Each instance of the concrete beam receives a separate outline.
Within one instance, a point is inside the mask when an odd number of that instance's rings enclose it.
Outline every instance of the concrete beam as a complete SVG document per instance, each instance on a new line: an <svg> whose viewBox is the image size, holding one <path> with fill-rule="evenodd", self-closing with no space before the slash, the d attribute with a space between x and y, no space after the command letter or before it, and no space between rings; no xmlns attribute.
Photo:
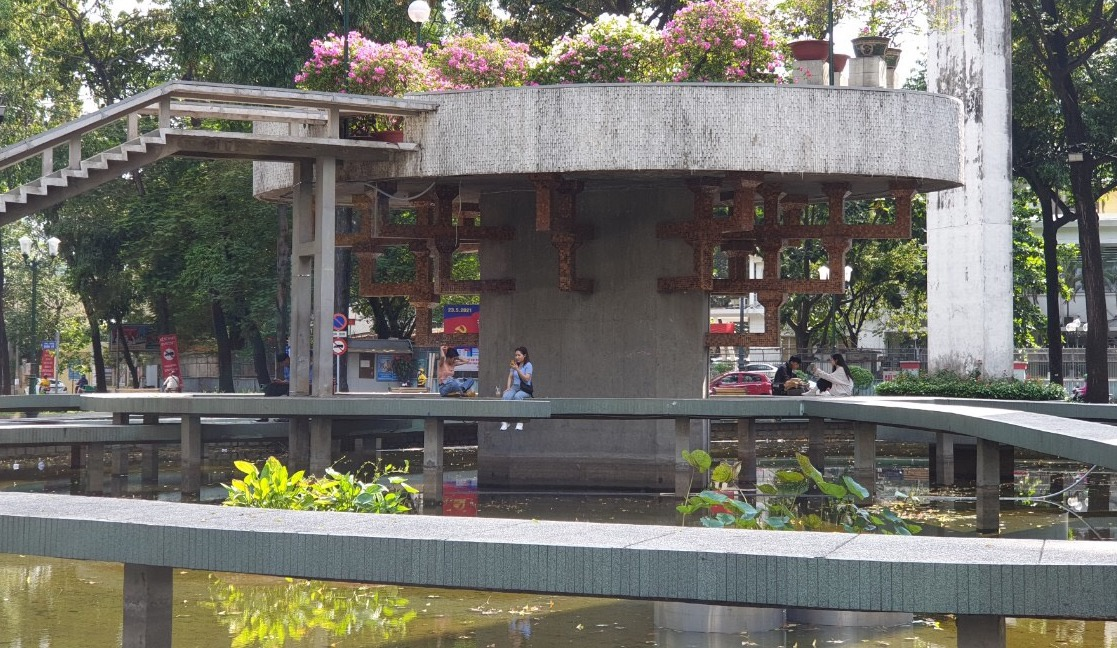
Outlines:
<svg viewBox="0 0 1117 648"><path fill-rule="evenodd" d="M85 463L86 485L85 492L89 494L100 494L104 492L105 469L104 464L105 443L92 443L87 446Z"/></svg>
<svg viewBox="0 0 1117 648"><path fill-rule="evenodd" d="M158 483L159 466L158 447L156 444L143 444L140 446L141 454L141 480L145 483Z"/></svg>
<svg viewBox="0 0 1117 648"><path fill-rule="evenodd" d="M441 503L443 498L444 434L444 421L436 418L425 419L423 466L423 498L424 504L436 504Z"/></svg>
<svg viewBox="0 0 1117 648"><path fill-rule="evenodd" d="M311 457L310 440L311 432L309 419L305 417L292 417L289 422L288 432L288 468L292 470L307 470L310 466Z"/></svg>
<svg viewBox="0 0 1117 648"><path fill-rule="evenodd" d="M681 417L675 419L675 456L674 460L675 470L675 496L684 496L690 491L692 483L691 467L682 456L683 451L690 451L690 431L691 427L689 418Z"/></svg>
<svg viewBox="0 0 1117 648"><path fill-rule="evenodd" d="M124 563L123 648L161 648L172 645L173 589L173 570L169 567Z"/></svg>
<svg viewBox="0 0 1117 648"><path fill-rule="evenodd" d="M121 445L115 445L111 447L111 475L116 476L128 475L129 470L129 446Z"/></svg>

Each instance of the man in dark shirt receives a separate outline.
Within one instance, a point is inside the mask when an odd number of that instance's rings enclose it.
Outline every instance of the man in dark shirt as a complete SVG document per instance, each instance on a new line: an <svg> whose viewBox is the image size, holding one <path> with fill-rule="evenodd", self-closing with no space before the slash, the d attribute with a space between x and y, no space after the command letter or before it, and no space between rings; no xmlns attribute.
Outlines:
<svg viewBox="0 0 1117 648"><path fill-rule="evenodd" d="M785 364L780 366L777 370L773 380L772 390L774 395L788 395L786 384L789 380L799 381L795 373L801 366L801 358L796 355L792 355ZM797 386L797 383L792 384Z"/></svg>

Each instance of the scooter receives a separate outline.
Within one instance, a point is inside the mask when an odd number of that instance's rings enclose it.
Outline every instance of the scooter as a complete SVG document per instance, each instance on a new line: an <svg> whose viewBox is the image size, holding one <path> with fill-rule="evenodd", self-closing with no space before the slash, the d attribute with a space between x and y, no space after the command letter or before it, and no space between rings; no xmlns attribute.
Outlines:
<svg viewBox="0 0 1117 648"><path fill-rule="evenodd" d="M1071 392L1070 400L1074 402L1085 402L1086 392L1086 387L1084 384L1080 386L1073 388Z"/></svg>

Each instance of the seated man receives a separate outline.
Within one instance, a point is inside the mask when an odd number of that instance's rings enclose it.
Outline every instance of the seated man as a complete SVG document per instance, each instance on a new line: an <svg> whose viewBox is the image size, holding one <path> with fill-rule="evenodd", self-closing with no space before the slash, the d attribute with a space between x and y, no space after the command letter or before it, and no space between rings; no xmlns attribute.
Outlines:
<svg viewBox="0 0 1117 648"><path fill-rule="evenodd" d="M796 371L801 367L801 360L800 356L792 355L785 364L780 366L777 370L772 382L772 389L773 395L801 395L806 392L807 387L806 383L796 376Z"/></svg>
<svg viewBox="0 0 1117 648"><path fill-rule="evenodd" d="M440 349L441 353L438 365L438 390L440 395L444 397L451 396L476 396L474 389L476 381L472 379L454 377L454 371L457 366L466 363L466 359L461 358L457 349L452 347L442 346Z"/></svg>

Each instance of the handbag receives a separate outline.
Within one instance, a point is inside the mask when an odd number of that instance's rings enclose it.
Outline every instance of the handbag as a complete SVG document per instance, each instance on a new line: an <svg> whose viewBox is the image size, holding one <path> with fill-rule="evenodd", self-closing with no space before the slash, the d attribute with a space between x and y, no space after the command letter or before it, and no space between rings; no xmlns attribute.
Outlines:
<svg viewBox="0 0 1117 648"><path fill-rule="evenodd" d="M519 389L524 392L528 394L529 396L533 396L533 385L526 383L521 382Z"/></svg>

